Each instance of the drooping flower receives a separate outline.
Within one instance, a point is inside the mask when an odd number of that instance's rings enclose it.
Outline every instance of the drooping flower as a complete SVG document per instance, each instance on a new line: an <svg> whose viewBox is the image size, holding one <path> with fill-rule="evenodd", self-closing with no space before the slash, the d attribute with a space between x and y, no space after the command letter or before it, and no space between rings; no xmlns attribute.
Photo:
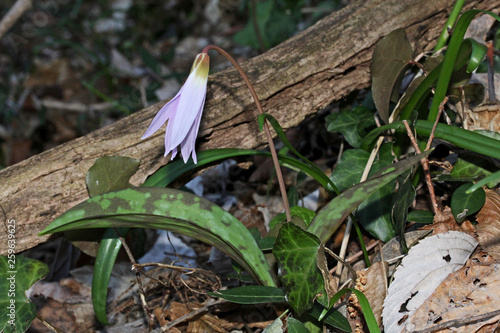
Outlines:
<svg viewBox="0 0 500 333"><path fill-rule="evenodd" d="M177 94L165 105L160 110L141 139L147 138L158 130L164 123L168 121L166 129L165 140L165 157L172 151L171 160L176 156L178 146L181 145L181 153L185 164L191 155L195 164L197 163L197 159L195 149L195 142L198 132L206 95L209 66L209 57L207 53L199 53L194 62L190 73L186 81Z"/></svg>

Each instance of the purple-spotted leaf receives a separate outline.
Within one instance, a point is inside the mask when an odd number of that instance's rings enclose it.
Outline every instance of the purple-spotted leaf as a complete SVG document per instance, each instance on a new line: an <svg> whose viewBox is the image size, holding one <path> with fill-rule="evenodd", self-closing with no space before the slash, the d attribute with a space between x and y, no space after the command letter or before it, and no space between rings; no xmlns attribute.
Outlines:
<svg viewBox="0 0 500 333"><path fill-rule="evenodd" d="M49 270L47 265L39 261L22 256L0 256L0 292L0 332L7 333L16 332L25 332L30 326L32 321L36 316L36 307L26 296L26 291L35 283L42 279L48 274Z"/></svg>
<svg viewBox="0 0 500 333"><path fill-rule="evenodd" d="M102 156L96 160L93 166L89 168L86 177L86 183L89 196L91 197L113 191L120 190L131 187L129 180L135 173L139 167L140 161L132 158L119 156ZM101 240L106 230L94 229L92 230L72 230L64 233L65 238L70 241L83 252L89 256L96 257L98 252Z"/></svg>
<svg viewBox="0 0 500 333"><path fill-rule="evenodd" d="M431 153L432 149L417 155L407 158L389 166L379 171L367 180L346 190L327 204L323 209L321 209L308 227L308 231L318 236L322 243L326 242L350 213L354 211L358 205L369 197L373 193L383 186L397 177L418 162L424 157Z"/></svg>
<svg viewBox="0 0 500 333"><path fill-rule="evenodd" d="M388 123L389 115L389 105L394 92L399 93L397 84L402 79L402 75L409 62L412 58L413 52L412 46L409 42L404 29L398 29L393 31L378 42L374 50L371 67L372 81L372 96L380 116L385 123Z"/></svg>
<svg viewBox="0 0 500 333"><path fill-rule="evenodd" d="M195 238L214 246L227 254L252 275L255 280L264 285L275 286L269 267L262 252L248 229L233 216L218 206L207 200L187 192L171 189L141 187L108 193L91 198L67 211L51 223L41 234L46 234L76 229L103 228L146 228L161 229L175 232Z"/></svg>
<svg viewBox="0 0 500 333"><path fill-rule="evenodd" d="M318 237L306 231L292 223L285 223L280 229L275 245L273 248L273 253L278 262L279 271L278 273L287 294L289 304L299 315L313 306L315 299L323 303L328 303L324 285L323 277L316 263L316 257L321 245Z"/></svg>

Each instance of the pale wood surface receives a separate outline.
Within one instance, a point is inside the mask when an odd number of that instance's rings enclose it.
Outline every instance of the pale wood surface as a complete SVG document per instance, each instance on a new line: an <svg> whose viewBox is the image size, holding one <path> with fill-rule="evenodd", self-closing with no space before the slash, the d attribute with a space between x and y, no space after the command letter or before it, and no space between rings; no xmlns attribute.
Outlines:
<svg viewBox="0 0 500 333"><path fill-rule="evenodd" d="M274 115L285 129L295 126L306 117L355 90L368 87L370 83L369 66L374 46L379 39L395 29L404 28L417 53L427 50L431 50L455 0L369 0L355 2L342 10L332 14L303 32L265 53L242 64L254 84L266 111ZM160 103L135 113L114 124L40 154L0 171L0 215L5 224L8 219L16 219L17 253L46 241L48 237L38 237L37 233L63 212L88 198L85 183L86 172L98 157L105 155L118 155L141 159L141 167L131 181L138 186L146 177L168 162L163 156L163 130L147 140L139 140L162 103ZM235 71L230 69L211 76L209 83L207 100L199 138L199 150L227 147L255 148L264 145L264 138L257 129L256 114L249 94ZM500 0L467 1L467 8L494 9L499 7ZM0 253L5 254L7 249L7 233L1 232L0 237Z"/></svg>

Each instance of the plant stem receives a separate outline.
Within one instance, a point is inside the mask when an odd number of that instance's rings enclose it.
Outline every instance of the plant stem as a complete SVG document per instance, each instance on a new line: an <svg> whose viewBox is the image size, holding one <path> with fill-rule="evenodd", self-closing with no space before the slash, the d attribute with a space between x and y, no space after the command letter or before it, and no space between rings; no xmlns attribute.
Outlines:
<svg viewBox="0 0 500 333"><path fill-rule="evenodd" d="M453 28L457 20L461 10L465 2L465 0L457 0L454 6L446 23L443 28L440 36L434 49L434 52L436 52L440 50L440 49L444 47L450 35L450 33L449 33Z"/></svg>
<svg viewBox="0 0 500 333"><path fill-rule="evenodd" d="M277 155L276 149L275 149L272 136L270 132L267 119L264 125L264 129L269 145L279 185L284 207L287 220L289 223L291 220L291 214L284 181ZM201 53L207 53L211 50L215 50L226 58L231 62L238 72L247 86L253 98L259 112L259 113L263 114L264 112L256 92L248 77L239 64L225 51L219 47L214 45L208 45Z"/></svg>

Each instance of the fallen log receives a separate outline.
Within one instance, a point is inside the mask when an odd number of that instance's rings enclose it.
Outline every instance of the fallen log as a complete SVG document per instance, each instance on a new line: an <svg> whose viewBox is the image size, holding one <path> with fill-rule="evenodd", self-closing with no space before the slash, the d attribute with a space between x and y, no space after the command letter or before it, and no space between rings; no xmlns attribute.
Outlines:
<svg viewBox="0 0 500 333"><path fill-rule="evenodd" d="M341 10L333 13L306 30L265 53L242 64L262 101L264 109L275 117L285 129L296 126L305 118L354 91L368 87L370 83L369 66L375 43L394 29L403 28L417 53L432 49L455 1L451 0L420 1L410 0L360 0L353 3ZM53 219L68 209L88 198L85 182L86 172L98 157L105 155L127 156L141 160L140 168L131 181L137 186L161 166L168 163L168 158L164 158L163 131L159 131L153 136L145 140L140 138L163 103L159 103L135 113L111 125L37 155L0 171L0 214L6 229L8 220L16 220L16 253L25 250L45 241L49 238L37 236ZM255 109L249 93L234 69L227 69L209 77L208 95L198 141L199 150L228 147L253 148L262 146L265 141L257 126ZM467 2L466 9L475 8L492 10L499 7L500 0L477 0ZM0 234L0 253L5 254L8 248L7 232Z"/></svg>

